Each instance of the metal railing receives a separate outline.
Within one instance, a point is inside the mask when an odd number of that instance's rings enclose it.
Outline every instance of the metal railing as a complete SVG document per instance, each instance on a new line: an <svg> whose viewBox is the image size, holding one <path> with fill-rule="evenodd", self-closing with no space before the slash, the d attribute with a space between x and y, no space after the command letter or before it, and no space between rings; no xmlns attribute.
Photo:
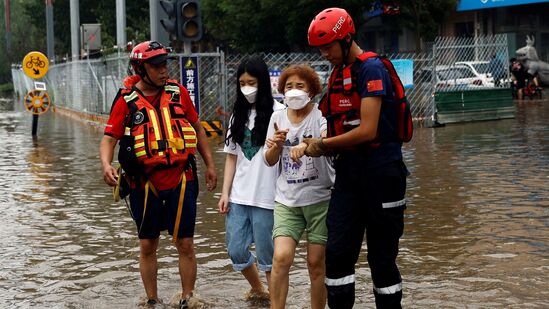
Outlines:
<svg viewBox="0 0 549 309"><path fill-rule="evenodd" d="M429 127L434 119L435 109L433 95L435 91L477 89L479 85L473 80L470 85L465 86L457 76L450 76L449 80L440 80L441 70L451 67L462 66L475 62L487 63L495 54L503 65L505 73L502 81L508 80L508 61L506 37L501 35L473 38L437 38L430 53L403 53L386 55L391 59L408 59L413 61L414 86L406 91L416 123ZM52 65L44 79L51 97L56 105L79 111L105 115L109 113L114 98L124 79L127 75L128 61L128 54L117 54L99 59L88 59ZM199 60L198 68L199 74L199 90L201 106L201 120L227 120L220 111L230 113L236 98L237 88L236 71L239 64L248 54L226 54L218 52L194 54ZM311 65L319 74L325 87L332 66L317 53L287 53L283 54L263 53L261 55L273 73L272 82L276 89L277 74L289 65L299 63ZM12 75L15 92L22 96L35 87L31 78L26 77L20 67L12 65ZM169 61L170 77L179 80L181 69L179 61ZM276 98L281 98L274 88ZM177 57L184 56L178 53Z"/></svg>

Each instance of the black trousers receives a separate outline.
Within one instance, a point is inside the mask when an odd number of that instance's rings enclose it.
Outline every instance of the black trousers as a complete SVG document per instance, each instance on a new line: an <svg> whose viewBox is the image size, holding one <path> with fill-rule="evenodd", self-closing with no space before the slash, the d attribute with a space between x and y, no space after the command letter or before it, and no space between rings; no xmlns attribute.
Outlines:
<svg viewBox="0 0 549 309"><path fill-rule="evenodd" d="M406 206L405 198L407 170L402 161L397 161L374 168L366 167L364 155L358 152L349 152L340 155L336 162L336 178L327 216L328 238L326 250L326 284L328 292L328 304L330 308L344 309L353 307L355 298L355 265L358 260L365 232L368 251L367 257L373 281L373 288L377 308L401 308L402 284L400 273L396 263L399 241L403 233L403 217Z"/></svg>

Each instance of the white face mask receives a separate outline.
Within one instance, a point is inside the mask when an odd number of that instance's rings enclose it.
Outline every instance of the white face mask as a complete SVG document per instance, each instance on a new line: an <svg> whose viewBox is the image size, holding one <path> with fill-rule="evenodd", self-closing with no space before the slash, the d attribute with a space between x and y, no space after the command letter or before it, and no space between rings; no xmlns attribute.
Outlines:
<svg viewBox="0 0 549 309"><path fill-rule="evenodd" d="M255 103L257 95L258 88L257 87L247 86L248 85L240 87L240 90L250 104L251 104Z"/></svg>
<svg viewBox="0 0 549 309"><path fill-rule="evenodd" d="M307 92L297 89L292 89L285 92L284 103L291 109L298 110L303 108L310 102L310 98Z"/></svg>

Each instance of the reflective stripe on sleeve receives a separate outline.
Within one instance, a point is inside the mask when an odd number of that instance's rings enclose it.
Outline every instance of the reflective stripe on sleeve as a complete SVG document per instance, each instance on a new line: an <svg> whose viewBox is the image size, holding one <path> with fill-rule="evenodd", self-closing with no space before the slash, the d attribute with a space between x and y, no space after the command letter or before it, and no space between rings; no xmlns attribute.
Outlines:
<svg viewBox="0 0 549 309"><path fill-rule="evenodd" d="M382 208L386 209L387 208L392 208L401 206L406 204L406 202L405 198L403 199L398 201L392 202L382 203Z"/></svg>
<svg viewBox="0 0 549 309"><path fill-rule="evenodd" d="M402 286L402 282L399 283L388 287L378 288L374 286L374 291L379 294L386 295L394 294L402 290L403 284Z"/></svg>
<svg viewBox="0 0 549 309"><path fill-rule="evenodd" d="M332 279L327 277L325 279L325 284L329 286L340 286L349 284L355 282L355 275L353 274L348 276L336 279Z"/></svg>

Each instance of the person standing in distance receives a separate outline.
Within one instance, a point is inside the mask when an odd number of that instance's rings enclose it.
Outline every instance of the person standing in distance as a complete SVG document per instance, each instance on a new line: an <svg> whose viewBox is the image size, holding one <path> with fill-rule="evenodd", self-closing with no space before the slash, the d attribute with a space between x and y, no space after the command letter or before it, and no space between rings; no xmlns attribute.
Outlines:
<svg viewBox="0 0 549 309"><path fill-rule="evenodd" d="M214 163L205 132L186 89L176 81L169 79L167 66L168 52L166 48L156 41L145 41L135 46L130 55L130 64L135 74L124 79L124 88L117 93L100 145L100 155L104 181L111 186L115 186L119 177L123 178L111 164L116 144L121 141L119 160L130 181L130 191L129 195L131 215L136 223L140 246L139 267L146 294L148 305L154 305L159 302L157 291L157 253L160 231L168 229L179 255L179 269L182 291L179 306L182 309L186 308L197 299L192 295L195 287L197 267L193 242L196 214L196 200L198 193L198 181L194 156L197 149L206 164L205 180L209 191L215 190L217 180Z"/></svg>
<svg viewBox="0 0 549 309"><path fill-rule="evenodd" d="M226 240L227 250L235 271L240 271L251 286L247 299L269 300L269 294L260 280L258 270L265 272L268 285L272 268L273 246L272 232L273 226L273 213L277 172L276 168L267 166L263 158L263 152L269 121L274 110L284 109L283 105L273 99L268 68L265 62L258 56L251 56L240 63L236 73L237 84L236 91L236 99L226 135L224 150L227 154L225 163L223 187L217 208L221 214L226 214ZM255 243L255 257L250 251L251 243Z"/></svg>
<svg viewBox="0 0 549 309"><path fill-rule="evenodd" d="M406 206L405 198L407 170L402 160L401 142L395 129L397 125L397 109L390 77L382 61L377 56L363 61L358 57L364 53L351 36L355 33L354 21L345 10L340 8L330 8L322 11L313 19L308 30L309 45L318 47L322 56L334 66L330 77L326 96L321 100L320 108L328 121L328 137L305 139L307 146L304 154L314 157L329 154L337 154L335 162L336 178L327 215L328 238L326 248L326 285L328 293L328 304L330 308L344 309L353 307L355 299L355 265L358 259L365 232L368 251L367 255L373 282L373 291L377 308L401 308L402 280L396 261L398 253L399 240L403 233L403 219Z"/></svg>

